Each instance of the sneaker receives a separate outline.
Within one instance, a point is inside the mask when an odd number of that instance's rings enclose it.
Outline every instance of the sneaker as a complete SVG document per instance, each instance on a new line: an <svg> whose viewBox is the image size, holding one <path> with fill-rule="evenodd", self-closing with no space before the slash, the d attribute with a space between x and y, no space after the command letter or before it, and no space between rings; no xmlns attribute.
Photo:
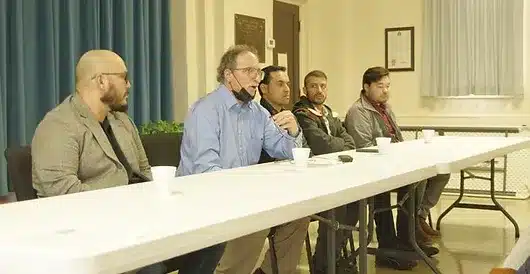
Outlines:
<svg viewBox="0 0 530 274"><path fill-rule="evenodd" d="M439 249L433 246L428 245L424 244L418 243L418 245L423 252L429 257L431 257L438 254L439 253ZM406 244L402 243L398 245L398 249L406 251L415 251L413 247L409 244Z"/></svg>

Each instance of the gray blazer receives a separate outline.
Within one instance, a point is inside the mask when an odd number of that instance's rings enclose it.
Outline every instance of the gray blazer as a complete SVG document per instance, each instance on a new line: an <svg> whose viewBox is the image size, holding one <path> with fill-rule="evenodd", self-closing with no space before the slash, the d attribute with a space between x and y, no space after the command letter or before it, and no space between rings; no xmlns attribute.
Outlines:
<svg viewBox="0 0 530 274"><path fill-rule="evenodd" d="M33 186L37 191L38 197L44 197L119 186L128 184L128 176L126 170L117 157L107 137L100 124L79 96L76 94L67 98L58 106L49 112L39 124L34 135L31 148L32 158L32 172ZM125 113L111 112L108 116L109 123L120 146L133 171L143 174L148 178L152 178L148 161L136 127Z"/></svg>

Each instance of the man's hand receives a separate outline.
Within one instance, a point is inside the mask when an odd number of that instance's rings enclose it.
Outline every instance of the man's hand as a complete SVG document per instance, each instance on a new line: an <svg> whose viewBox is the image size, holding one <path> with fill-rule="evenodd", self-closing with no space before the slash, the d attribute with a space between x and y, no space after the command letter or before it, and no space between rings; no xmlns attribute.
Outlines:
<svg viewBox="0 0 530 274"><path fill-rule="evenodd" d="M273 116L272 117L272 118L276 125L283 129L287 130L290 135L294 137L298 135L299 131L298 125L295 117L291 111L286 110L279 113Z"/></svg>

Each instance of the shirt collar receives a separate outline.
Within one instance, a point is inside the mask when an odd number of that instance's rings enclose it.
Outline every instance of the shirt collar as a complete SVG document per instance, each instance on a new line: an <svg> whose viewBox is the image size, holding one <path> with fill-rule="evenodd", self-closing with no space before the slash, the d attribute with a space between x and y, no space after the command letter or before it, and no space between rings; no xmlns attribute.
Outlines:
<svg viewBox="0 0 530 274"><path fill-rule="evenodd" d="M221 97L223 101L223 103L227 108L228 109L232 108L234 105L238 105L242 108L244 106L240 104L232 93L225 85L221 84L218 89L221 94ZM251 100L248 104L245 104L251 109L253 104Z"/></svg>
<svg viewBox="0 0 530 274"><path fill-rule="evenodd" d="M269 101L262 97L260 101L261 106L262 106L267 110L273 115L274 115L284 110L283 108L279 110L276 110Z"/></svg>

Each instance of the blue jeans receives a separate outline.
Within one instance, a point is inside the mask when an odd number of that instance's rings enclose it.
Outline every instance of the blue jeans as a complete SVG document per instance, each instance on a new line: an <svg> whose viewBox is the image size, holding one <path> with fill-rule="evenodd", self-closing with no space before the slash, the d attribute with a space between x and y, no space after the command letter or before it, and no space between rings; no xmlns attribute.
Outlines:
<svg viewBox="0 0 530 274"><path fill-rule="evenodd" d="M179 274L213 274L223 254L225 245L226 244L222 243L184 255L168 260L168 264L177 266L175 270L173 266L168 269L164 263L158 263L147 266L138 270L136 274L165 274L179 269Z"/></svg>

